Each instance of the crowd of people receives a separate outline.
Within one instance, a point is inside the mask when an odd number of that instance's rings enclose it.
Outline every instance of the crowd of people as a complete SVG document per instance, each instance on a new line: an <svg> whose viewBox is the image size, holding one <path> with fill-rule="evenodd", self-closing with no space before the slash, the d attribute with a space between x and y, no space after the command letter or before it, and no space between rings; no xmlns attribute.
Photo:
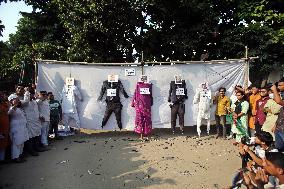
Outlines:
<svg viewBox="0 0 284 189"><path fill-rule="evenodd" d="M268 84L259 88L253 85L246 89L236 85L234 94L230 98L225 95L226 89L221 87L219 90L219 94L214 98L216 105L216 118L217 134L216 138L235 139L233 144L238 146L239 152L241 158L242 166L233 177L232 184L229 188L239 188L243 183L248 189L260 188L258 189L267 188L284 188L284 156L283 152L284 148L284 100L283 96L284 90L284 77L274 84ZM226 123L231 123L231 128L230 135L227 137L227 127ZM223 129L222 135L219 130Z"/></svg>
<svg viewBox="0 0 284 189"><path fill-rule="evenodd" d="M15 93L8 95L4 93L0 93L0 161L4 162L10 154L12 161L18 163L26 161L25 154L29 154L33 156L38 156L39 152L43 152L49 150L49 136L53 134L55 140L63 140L58 134L58 123L62 116L61 106L59 101L55 100L52 92L48 92L44 91L36 92L34 86L26 87L22 84L17 84ZM9 148L11 153L7 153Z"/></svg>
<svg viewBox="0 0 284 189"><path fill-rule="evenodd" d="M284 93L284 77L276 83L259 87L252 85L248 88L244 88L236 85L234 93L231 97L226 96L226 88L221 87L213 98L216 108L215 115L217 134L216 138L230 139L235 138L234 145L238 146L242 162L242 167L237 171L229 188L238 188L242 183L249 188L284 188L284 156L283 152L284 148L284 99L282 94ZM26 87L21 84L17 84L15 93L8 95L1 93L0 98L0 161L4 160L10 144L11 154L11 159L15 162L19 163L25 161L23 157L24 151L34 156L38 156L40 152L48 150L49 138L50 134L53 134L55 139L62 140L58 133L58 124L62 117L62 110L59 101L55 100L52 92L41 91L37 93L34 86ZM232 127L227 127L229 123Z"/></svg>

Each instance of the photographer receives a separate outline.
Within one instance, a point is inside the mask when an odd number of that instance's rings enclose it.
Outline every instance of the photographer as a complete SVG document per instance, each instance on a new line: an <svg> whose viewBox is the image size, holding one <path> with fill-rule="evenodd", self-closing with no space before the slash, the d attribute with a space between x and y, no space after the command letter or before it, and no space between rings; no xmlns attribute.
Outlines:
<svg viewBox="0 0 284 189"><path fill-rule="evenodd" d="M260 189L279 189L284 188L284 154L279 152L268 152L265 154L266 158L266 164L263 168L256 171L256 175L255 179L257 184L257 188ZM271 176L276 179L275 180L275 185L271 186L272 185L266 185L270 180ZM270 178L269 175L271 175Z"/></svg>
<svg viewBox="0 0 284 189"><path fill-rule="evenodd" d="M232 182L232 186L228 188L231 188L238 187L242 184L244 184L249 188L256 188L257 183L255 179L256 171L259 167L266 165L265 157L265 153L268 152L275 152L279 151L273 146L273 138L270 133L264 131L260 131L253 137L248 141L249 138L245 137L242 138L241 143L240 142L238 146L239 148L239 152L242 159L242 168L238 170L235 174ZM250 149L249 146L254 146L253 150Z"/></svg>
<svg viewBox="0 0 284 189"><path fill-rule="evenodd" d="M247 169L248 171L243 174L244 180L247 186L253 187L257 187L256 180L255 181L256 172L260 167L265 166L266 166L266 161L265 153L268 152L278 152L278 150L274 147L273 142L273 138L271 134L267 132L263 131L258 132L254 135L256 136L251 138L251 143L254 143L254 148L255 149L251 150L248 145L243 145L243 151L247 154L248 154L251 159L247 163ZM270 185L272 185L274 178L270 178L271 182Z"/></svg>
<svg viewBox="0 0 284 189"><path fill-rule="evenodd" d="M279 94L277 90L277 88L279 89L280 93L284 92L284 78L281 78L278 83L278 86L274 85L271 88L272 92L273 90L274 99L276 103L282 106L275 125L272 129L272 133L273 131L275 134L275 147L282 151L284 150L284 110L283 105L284 107L284 102Z"/></svg>

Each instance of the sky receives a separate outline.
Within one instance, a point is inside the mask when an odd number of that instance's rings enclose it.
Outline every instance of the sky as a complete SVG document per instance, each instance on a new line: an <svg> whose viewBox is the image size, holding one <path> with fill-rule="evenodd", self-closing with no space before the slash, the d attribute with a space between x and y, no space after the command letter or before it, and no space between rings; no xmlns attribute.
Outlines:
<svg viewBox="0 0 284 189"><path fill-rule="evenodd" d="M9 38L9 34L14 33L16 32L17 28L16 28L18 20L21 18L20 11L25 12L30 12L32 11L32 7L31 6L27 6L23 1L18 1L20 2L15 2L1 3L0 8L0 19L2 22L3 25L4 23L5 28L2 34L3 34L3 37L0 36L0 41L7 41Z"/></svg>

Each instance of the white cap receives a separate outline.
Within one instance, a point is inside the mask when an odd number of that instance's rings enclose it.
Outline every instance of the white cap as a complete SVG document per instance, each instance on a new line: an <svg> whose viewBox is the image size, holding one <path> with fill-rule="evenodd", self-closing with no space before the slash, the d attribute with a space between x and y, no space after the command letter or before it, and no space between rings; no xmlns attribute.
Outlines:
<svg viewBox="0 0 284 189"><path fill-rule="evenodd" d="M9 102L10 101L14 99L19 97L15 94L11 94L8 98Z"/></svg>

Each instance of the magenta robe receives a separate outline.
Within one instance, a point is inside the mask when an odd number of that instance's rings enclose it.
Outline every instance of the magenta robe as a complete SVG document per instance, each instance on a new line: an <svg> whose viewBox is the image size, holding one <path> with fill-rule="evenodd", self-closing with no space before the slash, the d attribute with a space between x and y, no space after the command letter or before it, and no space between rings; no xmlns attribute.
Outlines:
<svg viewBox="0 0 284 189"><path fill-rule="evenodd" d="M136 86L136 87L133 99L132 100L132 107L135 107L136 114L135 123L135 127L134 131L137 133L146 135L150 134L152 130L151 111L151 106L153 105L152 88L152 84L148 83L138 82ZM140 89L143 88L149 88L150 94L140 94Z"/></svg>

